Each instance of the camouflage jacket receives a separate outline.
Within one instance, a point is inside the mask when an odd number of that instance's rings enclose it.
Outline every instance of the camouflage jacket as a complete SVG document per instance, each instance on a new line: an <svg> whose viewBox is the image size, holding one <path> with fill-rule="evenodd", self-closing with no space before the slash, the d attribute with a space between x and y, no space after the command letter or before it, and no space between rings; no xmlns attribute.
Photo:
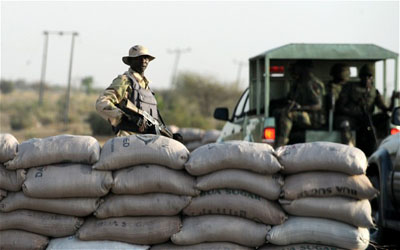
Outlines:
<svg viewBox="0 0 400 250"><path fill-rule="evenodd" d="M148 88L149 81L144 77L130 69L126 73L121 75L114 79L112 83L106 90L101 93L96 102L96 109L103 118L110 122L111 126L117 126L121 121L123 115L123 111L116 106L116 105L129 98L132 93L133 89L131 83L129 79L125 74L130 74L135 78L142 88Z"/></svg>
<svg viewBox="0 0 400 250"><path fill-rule="evenodd" d="M323 108L324 106L324 99L326 92L324 83L311 73L309 79L303 83L297 83L295 88L291 89L288 97L295 101L302 106L319 105L320 109L313 111L306 111L310 116L312 124L324 124L326 121L326 116Z"/></svg>
<svg viewBox="0 0 400 250"><path fill-rule="evenodd" d="M384 111L388 111L389 109L384 102L383 98L377 89L373 86L368 90L364 85L363 87L360 81L356 83L350 83L344 86L339 97L338 101L336 106L338 114L352 116L363 116L365 111L371 114L373 113L376 106Z"/></svg>

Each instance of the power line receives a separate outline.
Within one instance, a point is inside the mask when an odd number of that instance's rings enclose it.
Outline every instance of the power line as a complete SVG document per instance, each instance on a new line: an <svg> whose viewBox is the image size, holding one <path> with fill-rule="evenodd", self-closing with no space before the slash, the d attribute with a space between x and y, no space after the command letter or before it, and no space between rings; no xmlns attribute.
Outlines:
<svg viewBox="0 0 400 250"><path fill-rule="evenodd" d="M180 49L179 50L178 48L173 50L169 49L167 51L168 53L175 54L175 60L172 73L171 81L171 85L172 87L175 83L176 84L177 71L178 65L180 58L181 54L190 52L191 50L190 48Z"/></svg>

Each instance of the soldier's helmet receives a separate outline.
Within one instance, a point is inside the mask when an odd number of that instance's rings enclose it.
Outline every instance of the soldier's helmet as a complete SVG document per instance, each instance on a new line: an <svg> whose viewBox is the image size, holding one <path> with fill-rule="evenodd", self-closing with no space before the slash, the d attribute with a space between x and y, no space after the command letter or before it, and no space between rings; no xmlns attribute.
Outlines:
<svg viewBox="0 0 400 250"><path fill-rule="evenodd" d="M362 78L368 76L374 76L375 72L373 65L369 64L366 64L362 66L359 72L359 77Z"/></svg>
<svg viewBox="0 0 400 250"><path fill-rule="evenodd" d="M148 56L150 60L150 61L155 59L155 57L149 54L148 49L145 47L141 45L135 45L129 49L129 53L128 56L126 56L122 57L122 60L125 64L130 65L129 63L129 59L131 58L135 58L141 56Z"/></svg>

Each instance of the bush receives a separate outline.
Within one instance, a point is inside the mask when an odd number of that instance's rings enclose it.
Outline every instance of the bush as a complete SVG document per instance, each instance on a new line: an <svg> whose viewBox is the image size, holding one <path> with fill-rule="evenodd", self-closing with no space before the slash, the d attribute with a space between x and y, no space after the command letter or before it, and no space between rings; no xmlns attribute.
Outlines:
<svg viewBox="0 0 400 250"><path fill-rule="evenodd" d="M93 135L114 135L114 134L111 128L111 125L99 115L95 112L90 112L88 117L86 120L87 123L89 123Z"/></svg>
<svg viewBox="0 0 400 250"><path fill-rule="evenodd" d="M1 80L0 85L0 90L3 94L7 94L11 93L14 89L14 83L10 81L6 80Z"/></svg>
<svg viewBox="0 0 400 250"><path fill-rule="evenodd" d="M10 118L10 127L14 130L21 130L33 127L36 123L37 121L32 113L28 112L23 115L18 113L16 114L12 114Z"/></svg>

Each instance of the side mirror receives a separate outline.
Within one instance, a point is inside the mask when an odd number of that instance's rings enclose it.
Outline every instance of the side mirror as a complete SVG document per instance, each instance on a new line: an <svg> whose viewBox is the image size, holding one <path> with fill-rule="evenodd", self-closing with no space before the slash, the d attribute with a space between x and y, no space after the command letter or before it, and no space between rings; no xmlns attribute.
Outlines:
<svg viewBox="0 0 400 250"><path fill-rule="evenodd" d="M220 108L216 108L214 112L214 118L218 120L228 121L229 119L229 112L228 108L222 107L218 107Z"/></svg>
<svg viewBox="0 0 400 250"><path fill-rule="evenodd" d="M396 109L395 107L392 113L392 116L391 123L395 125L400 125L400 107L396 107Z"/></svg>

